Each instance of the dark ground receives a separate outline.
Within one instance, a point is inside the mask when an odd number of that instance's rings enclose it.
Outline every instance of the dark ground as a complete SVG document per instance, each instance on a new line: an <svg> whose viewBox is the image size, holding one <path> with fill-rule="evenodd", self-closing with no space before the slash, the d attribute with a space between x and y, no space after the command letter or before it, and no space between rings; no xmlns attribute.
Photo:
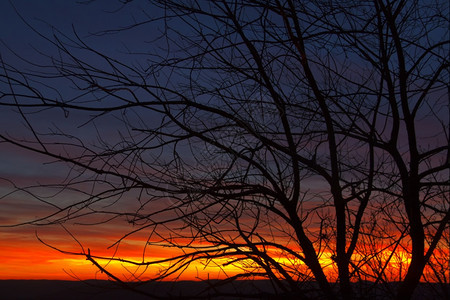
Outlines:
<svg viewBox="0 0 450 300"><path fill-rule="evenodd" d="M76 281L32 280L0 280L0 300L25 299L47 300L60 299L64 300L79 299L111 300L120 299L128 300L141 299L149 299L147 295L141 295L132 291L121 288L116 284L111 282L98 280ZM271 282L261 280L259 281L240 281L211 289L201 295L205 297L195 297L201 292L207 290L208 286L216 285L218 281L200 282L185 281L173 282L155 282L143 285L134 285L136 289L155 296L150 299L166 298L170 293L173 299L292 299L300 299L296 297L289 297L289 295L268 296L267 292L272 292ZM438 284L421 284L415 292L414 300L438 300L445 299L445 287L448 296L450 292L450 285L442 286ZM395 283L390 283L387 287L373 290L369 293L365 291L360 299L371 300L381 300L390 299L389 290L395 291ZM237 293L252 294L252 297L226 296ZM209 297L215 292L219 292L223 296L215 297ZM311 282L307 288L316 289L317 285ZM365 283L355 287L355 292L362 286L366 286L371 283Z"/></svg>

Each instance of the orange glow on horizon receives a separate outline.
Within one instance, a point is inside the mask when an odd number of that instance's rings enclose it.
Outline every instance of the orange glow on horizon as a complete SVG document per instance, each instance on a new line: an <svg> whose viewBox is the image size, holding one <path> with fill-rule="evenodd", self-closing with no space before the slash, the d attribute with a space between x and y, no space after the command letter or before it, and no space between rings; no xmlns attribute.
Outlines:
<svg viewBox="0 0 450 300"><path fill-rule="evenodd" d="M107 275L99 271L85 256L64 254L49 248L38 241L31 231L26 235L18 229L0 231L0 279L41 279L66 280L108 279ZM406 251L397 249L394 255L392 255L393 247L384 249L376 258L371 260L360 254L354 254L352 263L358 265L360 269L353 278L371 281L375 280L374 269L385 267L385 276L382 280L395 281L401 280L406 274L407 268L410 263L411 255ZM242 265L236 264L227 264L225 259L216 259L209 262L207 266L205 261L195 261L180 275L170 275L164 280L192 280L221 279L238 274L242 271ZM109 249L104 245L111 245L116 239L108 236L98 237L94 236L83 242L91 247L90 251L93 256L115 257L138 262L142 261L143 247L146 243L146 239L129 239L122 243L118 249L114 248ZM122 279L127 281L151 279L158 275L160 270L168 265L138 266L118 261L96 259L96 261L108 271ZM266 248L270 255L280 264L289 269L299 270L309 273L304 263L291 257L286 257L278 250ZM331 282L338 281L337 267L331 252L322 252L319 259L326 275ZM148 246L145 252L146 260L158 260L179 254L173 248ZM69 239L57 236L54 231L50 231L51 235L47 235L48 243L59 246L62 250L81 252L79 245ZM449 268L445 263L449 255L448 248L442 247L432 260L444 267L445 276L449 279ZM424 271L423 280L437 281L432 269L428 264ZM244 260L243 264L251 265Z"/></svg>
<svg viewBox="0 0 450 300"><path fill-rule="evenodd" d="M101 272L83 256L78 256L63 254L48 248L38 243L32 246L23 247L24 245L7 246L0 248L0 256L2 260L0 267L0 279L41 279L66 280L108 279L107 275ZM207 266L201 261L194 262L179 276L171 275L165 280L191 280L220 279L238 274L241 270L237 265L224 265L225 260L216 260ZM147 269L143 266L138 266L118 261L96 260L111 273L126 281L147 280L157 275L162 266L152 266ZM405 252L399 252L387 265L386 269L387 279L395 281L404 276L411 259L409 254ZM322 265L328 278L332 281L338 280L337 269L335 263L331 257L331 253L324 253L319 260ZM142 256L124 256L122 253L121 258L137 262L142 261ZM278 258L278 262L286 266L292 265L292 260L285 258ZM391 253L386 251L381 254L382 261L387 259ZM297 262L296 268L306 268L305 264ZM431 273L431 269L427 266L423 274ZM360 269L369 273L369 268L364 267ZM367 276L364 280L371 280Z"/></svg>

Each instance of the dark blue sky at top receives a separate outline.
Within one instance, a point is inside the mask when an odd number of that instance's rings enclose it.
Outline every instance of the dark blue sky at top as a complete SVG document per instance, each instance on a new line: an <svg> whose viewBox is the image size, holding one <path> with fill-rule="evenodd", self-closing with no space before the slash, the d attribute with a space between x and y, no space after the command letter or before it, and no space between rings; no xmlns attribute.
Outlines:
<svg viewBox="0 0 450 300"><path fill-rule="evenodd" d="M33 42L37 41L37 37L32 31L20 18L17 13L18 13L31 25L39 31L48 30L49 25L53 26L64 32L70 31L72 26L85 37L90 33L95 33L104 29L129 24L135 20L139 20L139 16L136 15L136 6L132 7L120 5L119 1L108 1L102 0L90 2L89 4L83 4L82 1L69 1L47 0L36 1L24 0L16 0L11 2L5 1L0 2L0 12L2 28L2 40L22 44Z"/></svg>
<svg viewBox="0 0 450 300"><path fill-rule="evenodd" d="M13 1L14 6L8 1L0 1L0 54L4 62L21 70L31 70L39 73L39 67L30 65L23 60L48 66L52 65L50 57L58 57L58 51L52 43L54 36L64 39L64 35L74 39L76 34L91 47L129 64L140 63L142 55L130 55L127 51L132 50L147 53L158 51L158 46L151 42L160 28L145 26L113 34L95 35L103 30L121 28L147 19L150 15L159 13L150 9L145 0L137 0L123 7L118 1L103 0L81 5L79 1L64 1L54 0L32 1ZM81 196L69 191L56 195L54 189L40 186L60 183L70 172L70 166L51 158L4 143L0 143L0 225L11 225L31 220L48 215L52 208L38 201L27 193L13 192L16 188L35 186L32 190L47 197L49 201L63 205L67 201L75 201ZM62 109L53 108L48 110L27 114L28 120L37 132L46 133L59 129L66 133L79 137L87 147L95 148L101 138L113 145L121 140L120 130L126 134L127 128L122 124L117 115L109 114L89 123L94 113L72 110L67 115ZM25 121L15 108L2 107L0 109L0 124L1 134L30 141L35 140ZM51 99L67 100L81 93L65 78L40 80L30 83ZM82 59L91 62L101 69L102 63L98 56L84 56L87 52L73 50ZM54 136L44 136L40 137L51 144L59 139ZM9 85L3 80L0 84L1 91L9 91ZM20 101L40 101L21 97ZM76 147L67 146L69 152L76 151ZM91 95L86 95L85 100L96 99ZM1 101L12 102L13 98L9 97ZM146 122L151 123L153 118L147 118ZM21 78L18 73L12 77ZM115 100L108 97L108 103ZM17 87L16 92L24 91Z"/></svg>
<svg viewBox="0 0 450 300"><path fill-rule="evenodd" d="M90 47L133 67L137 65L145 67L146 58L139 54L129 54L130 50L151 55L159 51L159 45L154 42L156 36L161 34L161 29L156 26L142 26L121 32L106 34L98 34L105 30L118 29L144 21L159 13L154 6L149 6L146 0L137 0L124 5L119 1L100 0L96 1L61 1L55 0L33 1L0 1L0 41L0 51L2 58L6 63L23 70L30 68L35 72L40 72L39 67L29 65L21 59L47 66L52 65L51 57L59 58L59 54L52 42L56 36L69 44L73 44L66 38L76 39L76 34ZM95 144L96 134L91 126L82 126L93 114L72 110L68 116L65 111L57 108L35 114L28 114L29 120L38 131L47 132L55 124L64 131L82 137L88 143ZM66 101L81 93L66 78L37 80L46 84L31 83L48 98ZM12 135L18 137L23 136L33 140L31 133L19 115L4 107L0 112L0 126ZM23 152L19 155L10 155L15 152L10 146L0 145L0 152L7 153L3 156L5 161L0 167L0 176L8 177L8 174L22 173L15 168L27 161L26 165L31 167L29 155L35 154ZM104 138L118 138L115 130L121 126L113 117L105 116L96 125ZM81 59L88 62L101 69L106 63L99 57L86 52L70 49ZM37 164L35 174L41 172L42 166ZM9 90L8 84L2 83L1 89ZM109 98L107 103L113 103L114 99ZM66 56L63 60L71 61ZM20 99L24 101L34 101L27 99ZM89 94L86 98L93 99ZM13 101L11 96L7 101Z"/></svg>
<svg viewBox="0 0 450 300"><path fill-rule="evenodd" d="M127 49L148 52L158 47L150 43L158 33L158 29L145 26L115 34L97 36L93 35L106 29L119 28L145 20L149 17L143 13L152 14L145 0L136 0L124 6L119 1L113 0L81 1L41 0L37 1L25 0L11 1L15 7L15 11L10 1L0 1L0 53L5 61L18 66L25 65L7 49L9 47L23 57L32 61L39 61L40 55L35 51L37 50L49 55L57 55L55 48L41 37L21 19L22 18L37 31L50 38L57 29L73 38L72 26L82 39L95 49L132 64L135 60L139 60L139 56L127 55ZM9 147L0 145L0 153L5 153L0 160L0 176L5 173L10 174L24 173L25 166L31 166L30 157L26 157L24 152L17 153ZM9 113L4 110L0 112L0 128L15 128L17 134L23 127L23 121L18 119L18 115ZM84 127L79 128L80 120L75 112L71 112L70 118L64 122L58 122L70 130L75 130L87 137L92 132L83 132ZM49 118L42 119L42 113L34 119L36 127L42 122L43 126L47 126L49 120L63 120L65 116L61 110L51 110L45 115ZM71 92L68 86L57 86L63 92L69 97ZM43 166L36 164L36 171L26 170L31 174L38 174ZM426 132L430 131L428 126L421 126ZM441 110L445 115L448 111ZM89 2L89 4L82 4L82 2ZM11 153L18 154L12 157Z"/></svg>
<svg viewBox="0 0 450 300"><path fill-rule="evenodd" d="M39 36L37 32L53 40L54 33L60 37L65 33L71 38L75 38L73 30L90 46L109 55L125 53L127 48L140 47L147 42L146 38L151 39L152 32L148 28L139 28L135 30L129 30L124 34L96 36L95 34L107 29L115 29L130 25L147 19L149 17L143 13L143 6L146 1L134 1L130 4L123 5L118 1L107 1L103 0L93 1L88 4L83 4L83 1L64 1L52 0L32 1L21 0L13 2L15 10L9 1L0 1L0 38L3 44L0 49L3 57L8 60L11 54L5 49L5 45L18 52L27 55L27 58L32 58L36 53L34 48L50 54L55 54L54 49L50 43ZM144 13L149 14L147 6ZM22 17L28 25L21 19Z"/></svg>
<svg viewBox="0 0 450 300"><path fill-rule="evenodd" d="M18 56L30 61L39 63L43 58L38 52L51 56L57 54L54 46L38 34L39 33L51 39L55 33L59 35L58 30L72 38L74 37L73 29L91 46L112 55L126 52L124 45L130 46L133 42L142 44L142 33L137 30L131 30L119 37L108 35L98 37L93 35L103 30L129 25L143 18L139 8L144 1L135 1L132 6L122 6L119 1L95 1L88 4L82 4L78 1L43 0L42 1L17 0L13 1L0 1L0 55L5 62L18 67L28 68L27 64ZM40 178L50 174L54 177L63 176L66 171L57 166L43 165L42 162L49 162L48 158L41 157L35 154L20 150L15 147L2 144L0 148L0 177L14 179L19 183L46 181ZM61 123L65 116L61 110L51 110L35 116L30 115L30 119L37 128L42 125L45 130L53 122L77 133L87 136L94 133L79 127L80 119L75 112L71 112L71 116ZM12 135L25 136L29 133L23 121L17 113L13 113L3 106L0 112L0 127ZM65 96L70 97L70 89L66 86L60 86ZM9 89L6 85L2 84L1 89Z"/></svg>

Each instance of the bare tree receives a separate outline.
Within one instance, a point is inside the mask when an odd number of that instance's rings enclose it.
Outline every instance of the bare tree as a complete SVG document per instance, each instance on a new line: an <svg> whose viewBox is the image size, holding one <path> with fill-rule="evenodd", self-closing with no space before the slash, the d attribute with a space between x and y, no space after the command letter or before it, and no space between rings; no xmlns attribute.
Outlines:
<svg viewBox="0 0 450 300"><path fill-rule="evenodd" d="M287 1L148 1L148 19L97 34L120 37L124 32L158 27L159 33L145 49L128 49L127 55L106 54L98 51L77 35L59 32L50 38L42 35L56 50L57 55L42 54L42 63L30 63L30 71L16 68L7 61L2 61L2 107L14 107L26 125L30 136L21 138L5 129L0 136L1 141L41 154L70 166L70 173L58 187L77 192L83 197L67 205L51 203L54 211L44 218L28 222L35 224L67 222L76 218L103 216L100 223L122 218L134 226L119 242L137 232L148 232L147 247L170 247L181 250L177 256L131 263L146 266L166 264L154 281L181 273L194 262L235 266L240 271L227 279L268 278L274 284L274 291L312 297L351 299L395 280L402 283L391 295L400 299L409 299L428 265L441 282L448 282L448 271L438 272L434 267L449 250L443 239L450 220L449 186L448 51L448 3L444 1L310 1L306 2ZM48 111L61 111L68 119L74 114L85 116L80 125L97 133L96 140L55 126L50 132L33 123ZM368 287L357 291L350 282L371 281ZM112 135L102 126L113 119L117 133ZM83 250L79 253L95 263L101 258ZM37 199L49 202L35 193Z"/></svg>

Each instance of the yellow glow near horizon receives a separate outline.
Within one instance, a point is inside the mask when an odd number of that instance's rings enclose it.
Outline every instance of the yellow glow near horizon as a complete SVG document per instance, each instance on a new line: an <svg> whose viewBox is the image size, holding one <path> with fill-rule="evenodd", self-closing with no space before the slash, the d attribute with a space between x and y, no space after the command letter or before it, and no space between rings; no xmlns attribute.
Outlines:
<svg viewBox="0 0 450 300"><path fill-rule="evenodd" d="M72 256L51 250L39 243L29 244L22 242L10 247L0 247L0 257L4 258L0 266L0 279L61 279L68 280L91 279L108 279L107 275L102 272L83 256ZM364 280L375 280L374 269L386 265L385 276L383 280L397 281L404 277L411 260L411 254L406 251L397 249L391 258L392 249L386 249L377 255L376 259L369 259L362 254L355 254L352 258L352 262L360 267L360 272L355 275L354 280L360 278ZM192 280L221 279L242 273L245 268L249 271L257 271L257 267L249 260L228 264L229 260L225 259L216 259L208 261L205 259L192 262L180 275L170 275L164 280ZM121 279L129 281L140 280L147 280L155 277L165 268L169 267L170 263L163 263L148 267L135 265L127 262L95 259L101 266ZM290 271L305 274L309 277L310 272L305 264L300 260L285 256L279 251L265 247L265 251L276 261ZM333 252L322 252L319 259L326 275L330 281L338 281L338 275L336 263L332 258ZM158 260L180 254L169 248L148 250L146 258L147 261ZM130 250L124 249L119 253L121 258L137 262L142 262L142 249L134 245ZM427 266L424 271L428 280L437 280L431 268ZM444 255L448 258L448 250L440 250L438 259L445 261ZM112 255L107 251L103 253L92 253L92 255ZM448 267L444 275L449 276Z"/></svg>

